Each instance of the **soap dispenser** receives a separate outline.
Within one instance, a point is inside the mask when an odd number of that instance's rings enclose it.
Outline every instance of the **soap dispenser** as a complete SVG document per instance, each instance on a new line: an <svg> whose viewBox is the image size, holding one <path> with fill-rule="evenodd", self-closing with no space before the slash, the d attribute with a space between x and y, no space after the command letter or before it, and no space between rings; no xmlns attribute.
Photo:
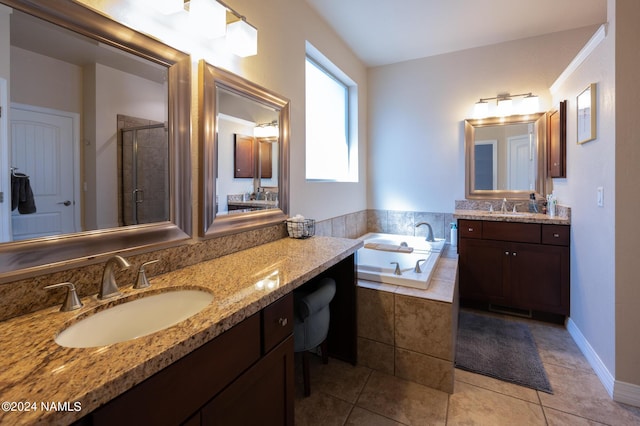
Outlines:
<svg viewBox="0 0 640 426"><path fill-rule="evenodd" d="M530 201L529 202L529 212L532 213L538 213L538 208L537 203L535 197L535 193L531 193L529 197Z"/></svg>

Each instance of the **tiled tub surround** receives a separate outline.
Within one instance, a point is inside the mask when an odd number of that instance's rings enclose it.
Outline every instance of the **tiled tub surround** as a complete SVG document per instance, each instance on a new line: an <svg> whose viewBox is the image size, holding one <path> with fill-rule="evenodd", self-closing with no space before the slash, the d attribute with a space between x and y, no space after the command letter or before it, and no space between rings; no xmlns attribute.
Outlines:
<svg viewBox="0 0 640 426"><path fill-rule="evenodd" d="M59 305L5 321L0 323L0 346L2 350L0 373L0 388L4 401L60 401L81 402L82 411L57 412L53 411L0 412L0 424L19 424L40 422L50 424L67 424L81 417L157 372L271 303L356 251L362 245L361 241L317 236L306 240L283 238L276 241L204 262L151 278L151 289L141 291L123 288L125 295L137 295L150 291L155 292L183 286L203 288L213 293L214 301L198 314L168 329L133 340L99 348L76 349L59 347L53 340L55 334L78 315L106 302L97 301L95 296L82 299L86 306L81 310L64 313L58 311ZM279 285L271 290L259 285L260 281L276 271ZM63 296L60 292L57 303L61 303Z"/></svg>
<svg viewBox="0 0 640 426"><path fill-rule="evenodd" d="M358 279L358 364L449 393L453 393L454 379L454 364L458 309L457 288L457 256L454 249L447 245L437 263L428 291L384 284Z"/></svg>

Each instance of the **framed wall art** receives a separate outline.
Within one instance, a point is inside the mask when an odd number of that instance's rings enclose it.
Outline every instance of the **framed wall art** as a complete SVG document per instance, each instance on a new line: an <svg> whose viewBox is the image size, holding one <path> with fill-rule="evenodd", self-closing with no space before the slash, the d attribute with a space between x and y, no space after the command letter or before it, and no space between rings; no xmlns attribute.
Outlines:
<svg viewBox="0 0 640 426"><path fill-rule="evenodd" d="M577 96L577 143L580 144L596 139L596 132L597 96L596 98L597 87L596 83L592 83Z"/></svg>

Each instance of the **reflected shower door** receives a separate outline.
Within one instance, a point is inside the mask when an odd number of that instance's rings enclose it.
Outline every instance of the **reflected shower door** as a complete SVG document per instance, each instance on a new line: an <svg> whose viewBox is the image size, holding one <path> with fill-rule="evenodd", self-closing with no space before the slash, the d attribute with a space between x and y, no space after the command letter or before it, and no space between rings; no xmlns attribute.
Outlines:
<svg viewBox="0 0 640 426"><path fill-rule="evenodd" d="M147 125L129 126L121 129L121 193L120 200L122 225L135 225L169 220L169 177L168 136L164 123L156 123Z"/></svg>

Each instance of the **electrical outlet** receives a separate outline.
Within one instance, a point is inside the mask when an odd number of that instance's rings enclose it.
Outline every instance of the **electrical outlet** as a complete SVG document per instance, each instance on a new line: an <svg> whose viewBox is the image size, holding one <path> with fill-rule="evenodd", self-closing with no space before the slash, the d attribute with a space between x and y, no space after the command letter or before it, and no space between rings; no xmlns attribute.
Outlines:
<svg viewBox="0 0 640 426"><path fill-rule="evenodd" d="M597 206L599 207L603 207L604 205L603 187L601 186L599 187L597 187Z"/></svg>

